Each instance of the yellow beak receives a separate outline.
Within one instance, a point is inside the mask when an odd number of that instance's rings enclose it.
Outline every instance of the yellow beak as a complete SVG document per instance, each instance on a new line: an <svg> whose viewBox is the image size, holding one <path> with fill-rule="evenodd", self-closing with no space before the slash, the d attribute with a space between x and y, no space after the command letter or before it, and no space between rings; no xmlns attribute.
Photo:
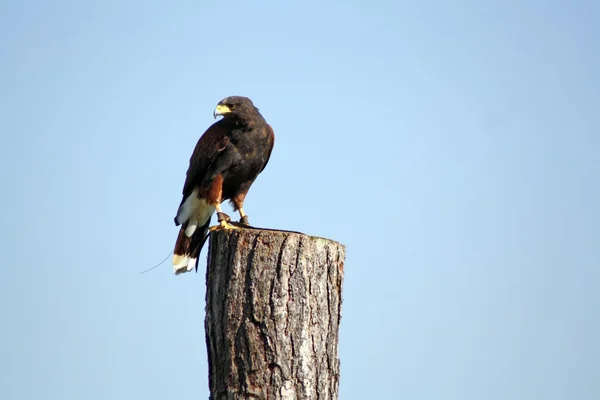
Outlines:
<svg viewBox="0 0 600 400"><path fill-rule="evenodd" d="M215 118L218 116L226 114L231 112L230 108L225 105L218 105L215 110L213 114L214 118Z"/></svg>

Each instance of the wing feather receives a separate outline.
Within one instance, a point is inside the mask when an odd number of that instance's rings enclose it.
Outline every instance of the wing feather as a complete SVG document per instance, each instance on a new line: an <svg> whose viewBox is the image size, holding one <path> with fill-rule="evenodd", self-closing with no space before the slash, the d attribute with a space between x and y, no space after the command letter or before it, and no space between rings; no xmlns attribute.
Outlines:
<svg viewBox="0 0 600 400"><path fill-rule="evenodd" d="M260 171L261 172L265 169L270 159L271 154L274 146L275 137L273 128L268 124L267 125L267 131L269 139L269 147L267 157L265 161L265 163Z"/></svg>
<svg viewBox="0 0 600 400"><path fill-rule="evenodd" d="M217 160L218 156L226 147L229 142L229 131L223 122L220 120L211 125L199 139L191 156L188 169L186 173L186 178L182 192L184 199L191 194L195 187L199 186L204 181L206 181L206 175L209 171L213 163Z"/></svg>

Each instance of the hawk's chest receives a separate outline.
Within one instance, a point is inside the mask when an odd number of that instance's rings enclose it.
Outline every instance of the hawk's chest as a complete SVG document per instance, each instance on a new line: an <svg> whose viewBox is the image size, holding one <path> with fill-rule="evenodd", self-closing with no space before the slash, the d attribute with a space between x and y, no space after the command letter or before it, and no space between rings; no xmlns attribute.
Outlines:
<svg viewBox="0 0 600 400"><path fill-rule="evenodd" d="M235 129L231 131L230 142L235 151L241 156L247 159L261 158L261 154L267 142L266 136L256 129L252 130Z"/></svg>

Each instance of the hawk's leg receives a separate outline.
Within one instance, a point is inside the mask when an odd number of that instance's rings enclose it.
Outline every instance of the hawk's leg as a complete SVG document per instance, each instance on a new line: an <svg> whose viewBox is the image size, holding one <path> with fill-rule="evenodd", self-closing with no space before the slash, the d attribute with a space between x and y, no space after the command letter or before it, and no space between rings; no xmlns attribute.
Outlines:
<svg viewBox="0 0 600 400"><path fill-rule="evenodd" d="M249 225L249 222L248 217L245 213L242 207L239 208L240 219L240 223L245 225Z"/></svg>
<svg viewBox="0 0 600 400"><path fill-rule="evenodd" d="M241 229L229 223L230 219L230 217L226 214L222 212L219 202L215 206L217 213L217 214L219 225L209 228L211 232L212 231L220 229Z"/></svg>
<svg viewBox="0 0 600 400"><path fill-rule="evenodd" d="M217 213L219 225L209 228L210 231L221 229L241 229L229 224L230 218L227 214L223 213L221 209L222 195L223 176L219 174L214 178L208 191L208 198L209 204L214 204Z"/></svg>
<svg viewBox="0 0 600 400"><path fill-rule="evenodd" d="M249 222L248 217L245 212L243 208L243 203L249 187L248 183L248 188L246 188L236 195L231 199L234 210L238 211L240 216L240 220L239 223L245 225L249 225Z"/></svg>

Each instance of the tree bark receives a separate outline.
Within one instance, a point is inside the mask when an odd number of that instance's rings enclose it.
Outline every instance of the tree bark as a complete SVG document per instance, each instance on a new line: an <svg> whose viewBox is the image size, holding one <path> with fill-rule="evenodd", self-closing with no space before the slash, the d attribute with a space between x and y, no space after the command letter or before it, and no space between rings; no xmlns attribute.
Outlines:
<svg viewBox="0 0 600 400"><path fill-rule="evenodd" d="M345 255L345 246L333 241L292 232L252 229L216 231L211 233L207 273L206 312L205 324L209 365L210 400L267 399L338 399L339 382L338 336L341 314L343 270Z"/></svg>

